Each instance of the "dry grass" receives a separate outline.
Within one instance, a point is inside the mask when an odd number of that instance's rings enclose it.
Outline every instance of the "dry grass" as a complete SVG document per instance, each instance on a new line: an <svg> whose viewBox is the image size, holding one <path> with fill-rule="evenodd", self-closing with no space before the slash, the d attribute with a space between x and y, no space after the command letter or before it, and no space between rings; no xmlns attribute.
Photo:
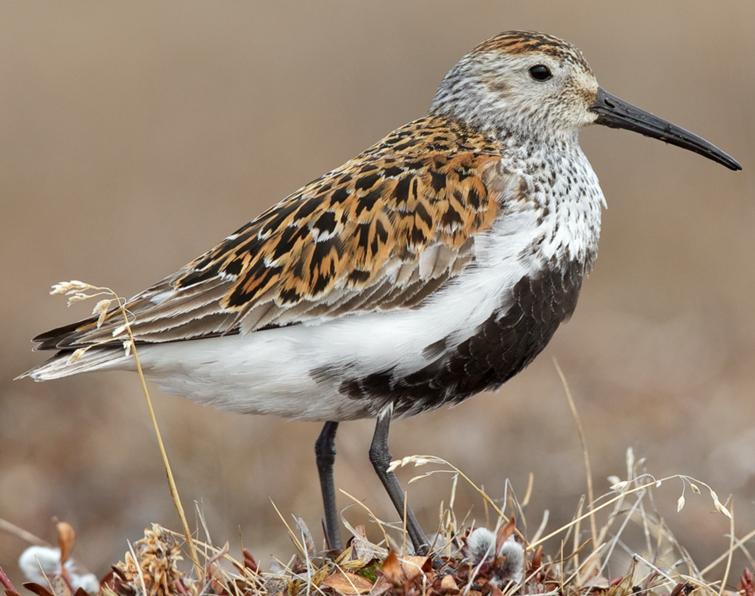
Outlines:
<svg viewBox="0 0 755 596"><path fill-rule="evenodd" d="M625 477L611 477L611 491L595 498L588 443L575 402L561 368L555 363L581 444L587 491L568 524L550 530L548 510L535 515L528 509L534 486L532 474L521 500L507 481L503 495L492 497L460 469L444 459L428 455L409 456L392 462L391 469L421 468L408 485L433 477L448 478L448 498L438 502L438 517L429 556L416 556L411 550L405 522L392 523L381 519L361 500L341 491L369 515L370 527L349 523L349 507L342 512L342 522L350 537L343 551L328 551L318 543L302 519L293 515L291 522L272 504L295 549L289 560L260 565L247 548L234 555L228 544L215 544L199 505L197 509L197 531L190 531L130 330L131 317L122 300L111 289L78 282L65 282L54 286L53 293L67 295L69 302L101 298L94 309L100 324L109 316L122 316L127 338L123 348L134 358L173 500L183 531L179 533L153 523L145 530L143 538L128 544L123 557L98 581L70 556L77 540L73 528L64 522L57 522L58 548L2 519L0 528L33 545L22 556L19 564L29 581L23 587L40 595L82 595L99 590L99 594L346 594L455 594L508 596L515 594L741 594L755 596L755 584L749 569L755 566L745 544L755 536L755 532L736 537L732 503L723 503L713 489L704 482L679 474L656 478L647 471L645 462L627 449ZM688 493L706 499L721 518L724 533L728 526L728 549L704 568L697 564L675 537L656 508L656 492L669 485L678 487L677 512L684 510ZM485 516L481 526L469 510L460 517L454 507L460 482L477 492ZM748 566L734 577L732 565L735 552L740 550ZM0 586L11 596L19 592L0 567Z"/></svg>
<svg viewBox="0 0 755 596"><path fill-rule="evenodd" d="M66 296L68 307L73 303L98 299L91 314L98 316L96 324L98 329L108 318L119 317L123 319L122 327L125 332L124 351L133 358L152 427L155 434L171 497L181 523L190 557L198 574L201 572L197 555L191 537L188 523L162 435L141 363L135 339L131 327L134 317L126 308L127 301L109 287L97 286L79 281L70 281L54 284L50 294ZM82 357L94 345L75 350L69 358L75 360Z"/></svg>
<svg viewBox="0 0 755 596"><path fill-rule="evenodd" d="M646 469L646 464L627 451L624 479L615 478L612 490L590 502L578 502L573 519L560 528L548 529L548 512L530 512L526 495L521 501L510 487L500 498L493 498L449 462L432 456L412 456L393 462L395 468L416 468L420 473L409 480L410 485L432 476L448 477L448 497L439 502L439 513L430 558L412 554L403 524L379 519L359 500L354 503L370 513L370 525L354 527L349 521L350 507L342 513L343 525L350 535L346 548L340 552L326 551L300 518L281 515L281 531L288 532L294 549L289 559L260 565L248 549L233 553L227 545L214 542L199 508L192 544L201 565L189 565L192 556L183 534L154 524L145 530L144 537L124 549L124 555L100 581L100 594L467 594L471 595L556 594L754 594L755 585L748 570L732 570L732 557L739 550L752 568L753 562L745 544L755 532L737 538L734 532L734 516L729 503L722 503L714 491L704 483L683 475L654 478ZM656 510L656 497L668 500L668 485L678 490L677 507L682 510L688 498L707 499L720 516L722 532L729 533L729 548L705 568L693 561ZM482 530L469 511L461 515L453 507L459 483L468 483L478 494L492 531ZM45 582L25 586L38 594L71 594L76 583L65 570L62 575L48 574ZM74 545L71 532L60 537L60 552L70 553ZM595 519L595 541L590 527L583 529L584 520ZM15 589L1 573L7 593L13 594ZM23 537L38 544L43 542L27 533ZM3 528L21 533L5 522Z"/></svg>

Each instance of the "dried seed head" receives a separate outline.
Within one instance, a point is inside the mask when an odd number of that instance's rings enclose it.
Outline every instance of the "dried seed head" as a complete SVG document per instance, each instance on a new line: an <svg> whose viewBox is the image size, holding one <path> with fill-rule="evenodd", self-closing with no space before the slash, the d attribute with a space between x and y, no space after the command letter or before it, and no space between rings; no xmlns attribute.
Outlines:
<svg viewBox="0 0 755 596"><path fill-rule="evenodd" d="M51 288L50 295L65 295L74 292L82 292L87 290L94 289L94 287L87 283L77 280L73 280L69 281L65 281L54 284Z"/></svg>
<svg viewBox="0 0 755 596"><path fill-rule="evenodd" d="M102 299L95 305L92 311L92 315L98 315L97 328L100 328L105 321L111 308L112 302L113 304L113 299Z"/></svg>
<svg viewBox="0 0 755 596"><path fill-rule="evenodd" d="M153 594L169 594L176 593L183 584L184 576L178 565L183 559L179 546L173 536L165 531L157 524L153 524L151 529L146 529L144 537L135 543L133 551L137 559L129 551L125 554L123 562L118 563L116 567L129 584L139 593L142 577L148 593ZM141 569L141 578L138 573Z"/></svg>

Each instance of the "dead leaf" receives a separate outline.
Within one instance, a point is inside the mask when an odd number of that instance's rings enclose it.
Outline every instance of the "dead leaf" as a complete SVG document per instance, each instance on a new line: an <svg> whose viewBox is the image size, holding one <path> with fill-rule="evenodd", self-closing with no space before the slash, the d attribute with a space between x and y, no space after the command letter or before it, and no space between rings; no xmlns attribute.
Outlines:
<svg viewBox="0 0 755 596"><path fill-rule="evenodd" d="M367 538L363 526L357 526L354 530L351 544L355 552L357 558L363 561L367 564L376 559L382 559L387 556L387 550L379 546L372 544Z"/></svg>
<svg viewBox="0 0 755 596"><path fill-rule="evenodd" d="M23 587L39 596L53 596L55 595L45 587L33 582L27 582L23 584Z"/></svg>
<svg viewBox="0 0 755 596"><path fill-rule="evenodd" d="M347 572L338 571L327 577L320 585L326 587L331 588L340 594L346 596L354 596L367 593L372 589L373 585L369 580L361 576Z"/></svg>
<svg viewBox="0 0 755 596"><path fill-rule="evenodd" d="M440 588L441 592L446 593L458 593L459 589L458 585L452 575L445 575L441 581Z"/></svg>
<svg viewBox="0 0 755 596"><path fill-rule="evenodd" d="M242 549L243 559L243 566L248 569L255 573L259 571L258 565L254 557L248 549L244 548Z"/></svg>
<svg viewBox="0 0 755 596"><path fill-rule="evenodd" d="M64 564L70 557L75 545L75 532L72 526L66 522L58 522L56 525L58 537L58 543L60 550L60 554L61 564Z"/></svg>
<svg viewBox="0 0 755 596"><path fill-rule="evenodd" d="M405 556L400 559L400 566L404 577L408 582L418 577L422 573L429 570L427 566L429 559L427 556Z"/></svg>
<svg viewBox="0 0 755 596"><path fill-rule="evenodd" d="M391 583L384 578L386 577L380 576L375 583L372 588L370 592L370 596L380 596L385 593L391 591L392 587Z"/></svg>
<svg viewBox="0 0 755 596"><path fill-rule="evenodd" d="M540 569L542 565L543 550L542 546L538 546L533 556L530 564L529 573L530 574Z"/></svg>
<svg viewBox="0 0 755 596"><path fill-rule="evenodd" d="M496 553L500 552L501 549L506 540L511 537L514 533L516 529L516 525L514 517L511 517L508 522L501 527L498 531L496 535Z"/></svg>
<svg viewBox="0 0 755 596"><path fill-rule="evenodd" d="M388 549L372 544L366 536L366 532L364 526L359 525L353 528L344 518L343 523L346 529L353 535L348 544L353 551L356 558L367 564L374 560L383 560L388 554Z"/></svg>
<svg viewBox="0 0 755 596"><path fill-rule="evenodd" d="M395 585L401 584L403 580L403 572L401 568L401 565L394 551L390 551L383 563L381 570L386 580Z"/></svg>

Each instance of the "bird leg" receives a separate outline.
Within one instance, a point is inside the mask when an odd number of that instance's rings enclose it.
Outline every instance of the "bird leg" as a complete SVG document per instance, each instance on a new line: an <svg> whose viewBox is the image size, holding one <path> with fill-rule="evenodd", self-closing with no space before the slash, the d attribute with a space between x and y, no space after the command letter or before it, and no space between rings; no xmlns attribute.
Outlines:
<svg viewBox="0 0 755 596"><path fill-rule="evenodd" d="M402 519L406 516L406 524L408 532L416 553L425 554L429 547L429 543L412 510L405 505L405 494L395 474L388 469L392 459L388 449L388 437L391 418L390 412L378 417L369 453L370 460L377 474L389 495L392 502Z"/></svg>
<svg viewBox="0 0 755 596"><path fill-rule="evenodd" d="M339 530L333 471L336 453L335 444L335 437L339 422L329 421L324 424L315 444L316 461L319 475L325 518L325 537L328 548L338 550L342 548Z"/></svg>

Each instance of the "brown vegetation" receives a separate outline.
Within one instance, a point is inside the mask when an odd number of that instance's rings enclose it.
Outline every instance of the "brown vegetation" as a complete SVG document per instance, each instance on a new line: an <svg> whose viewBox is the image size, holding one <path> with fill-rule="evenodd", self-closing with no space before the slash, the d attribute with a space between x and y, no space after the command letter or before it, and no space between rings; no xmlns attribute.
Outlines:
<svg viewBox="0 0 755 596"><path fill-rule="evenodd" d="M429 556L412 554L403 525L380 521L361 501L354 504L368 511L371 525L353 527L344 514L343 522L350 535L346 548L338 553L320 545L301 518L281 516L281 530L287 532L295 550L287 560L274 560L262 566L248 548L233 553L227 544L214 543L201 511L197 510L198 529L192 536L192 549L188 548L183 535L153 523L100 580L100 595L183 594L250 595L254 594L433 595L507 596L515 594L594 595L653 594L738 594L752 596L755 585L750 570L754 565L745 545L755 532L737 538L734 532L734 514L708 485L681 474L662 478L652 477L628 449L626 479L613 478L612 491L590 502L581 499L571 522L549 531L547 510L534 526L528 522L532 486L520 500L510 487L501 499L494 499L456 467L438 457L414 456L395 461L393 467L420 467L422 472L410 482L442 474L450 480L449 498L440 501L438 522ZM729 549L704 568L695 563L655 509L655 492L672 483L680 488L676 509L684 510L688 494L707 499L720 515L722 530L728 527ZM46 548L64 563L48 568L43 580L25 582L24 588L44 596L88 593L82 588L75 590L85 572L71 557L76 536L68 524L58 523L58 549ZM460 519L454 509L458 485L467 483L480 497L486 518L476 522L468 512ZM732 562L735 551L743 552L747 561L745 568L733 569ZM0 570L0 582L11 596L18 591Z"/></svg>

